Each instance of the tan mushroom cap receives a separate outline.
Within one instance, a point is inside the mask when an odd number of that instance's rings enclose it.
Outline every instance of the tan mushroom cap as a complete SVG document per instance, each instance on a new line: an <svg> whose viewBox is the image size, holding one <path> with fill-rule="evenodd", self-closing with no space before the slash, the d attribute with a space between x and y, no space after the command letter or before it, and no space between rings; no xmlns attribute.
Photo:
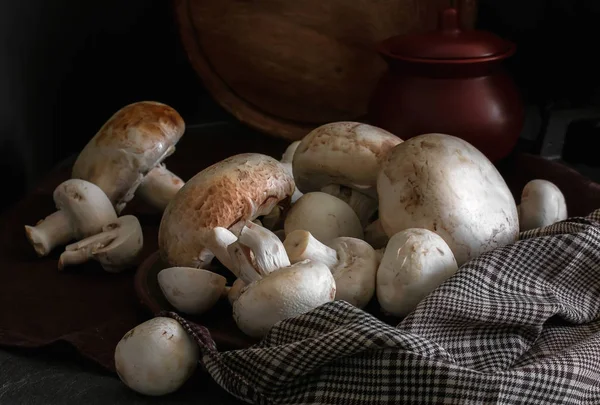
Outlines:
<svg viewBox="0 0 600 405"><path fill-rule="evenodd" d="M395 146L403 142L400 138L380 128L363 123L342 121L326 124L315 129L305 136L297 147L293 160L293 171L296 185L301 192L306 193L313 191L320 191L322 187L332 184L338 184L355 189L376 198L376 184L379 168L386 158L389 151Z"/></svg>
<svg viewBox="0 0 600 405"><path fill-rule="evenodd" d="M155 167L174 151L174 147L185 131L185 123L177 111L167 105L152 101L143 101L130 104L122 108L111 117L81 151L73 167L72 177L87 180L99 186L107 195L119 212L147 173Z"/></svg>
<svg viewBox="0 0 600 405"><path fill-rule="evenodd" d="M203 263L202 255L204 247L204 241L209 235L209 231L216 227L229 228L240 221L252 220L271 211L278 202L291 196L294 190L294 181L280 162L269 156L256 153L246 153L233 156L214 164L198 173L185 184L166 208L161 221L158 240L161 257L170 266L197 267Z"/></svg>

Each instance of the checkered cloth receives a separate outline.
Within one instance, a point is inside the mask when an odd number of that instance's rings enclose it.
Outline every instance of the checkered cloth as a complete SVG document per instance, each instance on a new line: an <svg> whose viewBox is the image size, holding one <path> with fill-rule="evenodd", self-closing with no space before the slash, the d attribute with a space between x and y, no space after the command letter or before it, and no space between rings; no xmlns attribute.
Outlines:
<svg viewBox="0 0 600 405"><path fill-rule="evenodd" d="M329 303L299 317L281 322L258 344L248 349L219 353L205 328L192 324L172 313L168 314L180 321L202 348L202 362L214 380L231 394L251 404L403 404L407 403L490 404L600 404L600 253L600 209L586 217L572 218L546 228L523 233L518 242L487 253L461 267L457 273L426 298L416 309L395 328L344 302Z"/></svg>

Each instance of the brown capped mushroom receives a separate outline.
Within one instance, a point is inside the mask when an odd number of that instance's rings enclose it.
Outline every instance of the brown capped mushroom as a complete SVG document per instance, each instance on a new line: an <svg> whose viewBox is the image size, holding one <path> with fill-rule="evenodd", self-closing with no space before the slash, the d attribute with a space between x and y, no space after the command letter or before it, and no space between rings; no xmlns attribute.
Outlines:
<svg viewBox="0 0 600 405"><path fill-rule="evenodd" d="M25 226L26 237L39 256L47 256L55 247L66 244L73 239L78 240L101 232L104 226L117 220L117 216L111 202L103 191L96 185L87 181L78 179L71 179L62 183L54 190L53 197L57 211L40 221L34 226Z"/></svg>
<svg viewBox="0 0 600 405"><path fill-rule="evenodd" d="M106 194L119 214L130 200L149 172L156 168L162 171L162 175L150 176L148 184L144 185L144 193L149 203L158 203L157 209L162 209L163 200L172 198L172 194L177 188L163 186L162 182L168 182L179 178L159 165L175 151L175 146L185 131L185 123L176 110L162 103L150 101L143 101L130 104L122 108L111 117L81 151L73 167L72 177L89 181L99 186ZM162 193L160 197L155 196Z"/></svg>
<svg viewBox="0 0 600 405"><path fill-rule="evenodd" d="M303 193L322 191L333 195L347 202L357 214L364 228L378 209L376 186L378 172L389 151L395 146L401 143L402 139L380 128L357 122L335 122L320 126L312 131L302 139L294 154L293 163L293 173L297 188Z"/></svg>
<svg viewBox="0 0 600 405"><path fill-rule="evenodd" d="M183 186L164 211L160 226L158 239L161 258L172 267L202 267L213 259L215 246L207 247L207 243L216 242L208 239L212 229L218 227L230 229L241 223L253 220L269 212L282 200L291 196L294 190L294 181L282 164L270 156L254 153L247 153L233 156L214 164L198 173Z"/></svg>

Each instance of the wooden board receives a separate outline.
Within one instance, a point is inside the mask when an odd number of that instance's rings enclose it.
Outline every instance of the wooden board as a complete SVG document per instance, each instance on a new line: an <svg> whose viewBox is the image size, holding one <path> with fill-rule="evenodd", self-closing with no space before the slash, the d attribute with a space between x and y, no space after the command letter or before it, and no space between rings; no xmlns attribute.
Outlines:
<svg viewBox="0 0 600 405"><path fill-rule="evenodd" d="M192 65L208 90L219 104L247 125L269 134L293 140L298 139L316 126L329 122L343 120L361 120L365 116L369 97L378 79L385 70L385 64L375 51L374 43L394 35L422 31L436 27L437 11L451 4L450 0L308 0L299 1L278 0L173 0L181 38ZM456 1L464 26L473 26L476 13L476 0Z"/></svg>

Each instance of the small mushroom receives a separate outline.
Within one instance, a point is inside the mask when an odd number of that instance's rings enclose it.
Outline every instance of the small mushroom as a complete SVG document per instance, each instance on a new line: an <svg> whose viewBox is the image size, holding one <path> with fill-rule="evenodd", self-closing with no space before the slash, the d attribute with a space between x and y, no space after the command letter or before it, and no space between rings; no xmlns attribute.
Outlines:
<svg viewBox="0 0 600 405"><path fill-rule="evenodd" d="M537 228L545 227L566 219L568 215L566 201L564 195L556 185L549 181L541 179L535 179L528 182L525 186L522 192L520 205L518 206L519 214L520 231L525 231Z"/></svg>
<svg viewBox="0 0 600 405"><path fill-rule="evenodd" d="M333 239L328 246L320 242L308 232L303 230L297 230L287 235L284 246L292 264L306 260L324 263L331 270L336 284L336 300L343 300L359 308L364 308L372 298L375 292L376 273L379 263L375 250L369 244L362 240L348 237L341 237Z"/></svg>
<svg viewBox="0 0 600 405"><path fill-rule="evenodd" d="M293 173L297 188L304 193L319 191L330 193L348 203L357 214L363 227L367 225L378 208L376 185L378 172L388 153L395 146L402 143L402 139L380 128L363 123L343 121L325 124L313 130L302 139L294 154L293 163Z"/></svg>
<svg viewBox="0 0 600 405"><path fill-rule="evenodd" d="M121 381L132 390L147 396L161 396L175 392L191 377L197 368L199 360L199 349L197 345L178 322L173 319L165 317L155 317L135 327L126 333L118 343L115 350L114 358L116 371Z"/></svg>
<svg viewBox="0 0 600 405"><path fill-rule="evenodd" d="M221 297L227 296L226 287L226 278L216 273L201 269L182 267L172 267L161 270L157 277L160 288L168 302L179 311L193 315L200 315L204 313L214 306Z"/></svg>
<svg viewBox="0 0 600 405"><path fill-rule="evenodd" d="M403 317L414 310L421 301L447 279L456 273L458 266L453 254L446 242L437 234L425 229L411 228L395 234L390 240L386 247L384 255L377 271L377 281L376 292L378 301L383 311L394 316Z"/></svg>
<svg viewBox="0 0 600 405"><path fill-rule="evenodd" d="M150 172L155 169L161 173L152 173L143 189L142 197L151 198L146 201L151 204L156 203L156 208L161 209L164 205L164 199L174 192L170 184L164 184L179 178L167 170L161 163L175 151L175 146L185 131L185 124L178 112L169 106L158 102L142 101L127 105L112 115L81 151L72 169L72 177L89 181L99 186L106 194L119 214L133 197L136 191Z"/></svg>
<svg viewBox="0 0 600 405"><path fill-rule="evenodd" d="M232 230L238 223L242 224L247 220L251 221L270 212L280 201L291 196L294 189L294 181L282 164L270 156L254 153L247 153L230 157L203 170L186 182L164 211L160 225L158 240L161 259L171 267L188 267L203 268L214 256L212 252L216 246L207 247L207 239L213 228L220 227Z"/></svg>
<svg viewBox="0 0 600 405"><path fill-rule="evenodd" d="M234 320L241 331L251 337L262 337L278 322L288 318L298 316L334 299L336 290L335 281L328 267L321 262L303 261L291 265L282 242L273 232L248 221L240 233L238 240L227 247L231 260L218 260L231 262L230 270L237 276L238 280L230 290L228 297L232 303ZM237 288L236 283L241 284Z"/></svg>
<svg viewBox="0 0 600 405"><path fill-rule="evenodd" d="M291 208L286 217L284 225L285 234L287 235L296 230L304 230L308 231L317 239L326 244L333 239L342 236L352 237L360 239L364 238L363 228L357 215L347 203L329 194L321 192L310 192L303 195Z"/></svg>
<svg viewBox="0 0 600 405"><path fill-rule="evenodd" d="M59 258L58 267L60 271L68 266L72 266L84 263L92 259L98 261L107 272L115 273L130 268L138 262L143 246L143 234L141 226L137 218L131 215L125 215L104 226L101 232L67 246Z"/></svg>
<svg viewBox="0 0 600 405"><path fill-rule="evenodd" d="M184 181L179 177L167 169L164 164L159 164L146 175L136 192L138 196L152 207L162 213L168 204L184 184Z"/></svg>
<svg viewBox="0 0 600 405"><path fill-rule="evenodd" d="M104 226L117 220L117 215L110 201L104 192L96 185L87 181L78 179L71 179L62 183L54 190L53 197L57 211L40 221L34 226L25 225L26 238L33 247L38 256L42 257L47 255L58 246L64 245L74 239L79 240L101 232Z"/></svg>

